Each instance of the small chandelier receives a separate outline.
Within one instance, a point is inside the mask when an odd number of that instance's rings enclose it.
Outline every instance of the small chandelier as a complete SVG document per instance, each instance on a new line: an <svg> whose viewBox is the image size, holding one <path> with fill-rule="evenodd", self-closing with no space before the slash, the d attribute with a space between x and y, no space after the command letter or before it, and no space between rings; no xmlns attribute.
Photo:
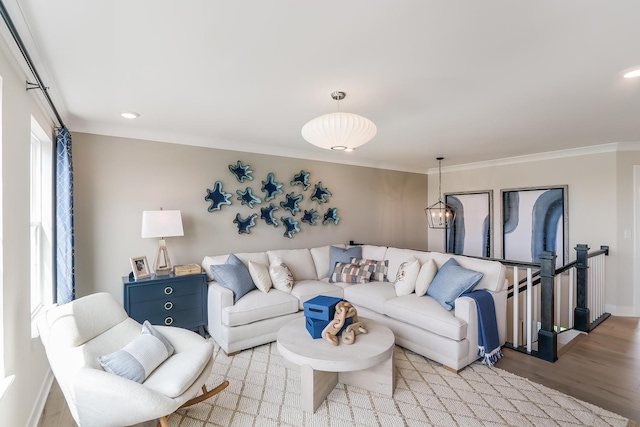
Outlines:
<svg viewBox="0 0 640 427"><path fill-rule="evenodd" d="M377 129L374 123L368 119L356 114L340 112L322 115L313 119L304 125L301 131L302 136L308 142L321 148L335 150L352 151L356 148L368 142L376 135ZM338 110L339 108L339 101L345 98L345 92L336 91L331 93L331 97L338 102Z"/></svg>
<svg viewBox="0 0 640 427"><path fill-rule="evenodd" d="M451 228L455 218L455 210L450 206L442 202L441 170L441 162L444 158L439 156L437 159L439 163L439 193L438 202L426 208L425 211L428 221L429 228L442 229Z"/></svg>

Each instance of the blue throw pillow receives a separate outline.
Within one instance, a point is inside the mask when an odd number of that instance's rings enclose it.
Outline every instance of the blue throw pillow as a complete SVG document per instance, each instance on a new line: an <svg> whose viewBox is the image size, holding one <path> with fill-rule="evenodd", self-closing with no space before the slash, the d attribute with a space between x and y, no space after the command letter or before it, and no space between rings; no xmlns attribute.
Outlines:
<svg viewBox="0 0 640 427"><path fill-rule="evenodd" d="M248 269L242 262L242 261L233 254L230 254L225 264L219 265L212 265L211 270L212 274L217 282L222 286L232 291L234 295L234 304L246 294L256 288Z"/></svg>
<svg viewBox="0 0 640 427"><path fill-rule="evenodd" d="M452 310L455 305L455 299L464 293L471 291L483 277L483 273L461 267L454 258L450 258L438 271L427 291L426 295L430 296L437 300L442 306L448 310Z"/></svg>
<svg viewBox="0 0 640 427"><path fill-rule="evenodd" d="M329 268L328 272L329 282L333 283L332 278L333 273L337 263L345 263L349 264L352 257L358 258L362 258L362 246L354 246L350 248L346 249L338 248L340 247L330 246L330 257Z"/></svg>

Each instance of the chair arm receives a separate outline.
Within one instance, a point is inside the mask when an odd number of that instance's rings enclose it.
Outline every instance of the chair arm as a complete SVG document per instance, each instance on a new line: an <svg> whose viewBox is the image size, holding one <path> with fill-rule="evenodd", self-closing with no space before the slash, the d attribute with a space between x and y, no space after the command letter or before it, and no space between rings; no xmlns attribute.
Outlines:
<svg viewBox="0 0 640 427"><path fill-rule="evenodd" d="M82 368L76 372L72 385L78 417L78 424L84 426L96 425L107 426L118 426L131 425L158 418L173 413L179 406L178 402L152 390L139 383L100 370L88 368Z"/></svg>
<svg viewBox="0 0 640 427"><path fill-rule="evenodd" d="M154 325L154 328L158 330L173 346L176 352L179 353L190 349L200 344L206 340L196 332L181 328L169 326Z"/></svg>

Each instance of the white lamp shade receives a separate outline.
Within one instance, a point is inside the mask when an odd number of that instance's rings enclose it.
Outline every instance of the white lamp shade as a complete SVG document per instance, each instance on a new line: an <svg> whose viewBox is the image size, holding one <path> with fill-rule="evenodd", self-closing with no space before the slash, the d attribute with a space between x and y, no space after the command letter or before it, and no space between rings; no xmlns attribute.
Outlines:
<svg viewBox="0 0 640 427"><path fill-rule="evenodd" d="M181 214L181 210L159 210L157 211L143 211L142 220L142 238L157 238L179 236L184 236Z"/></svg>
<svg viewBox="0 0 640 427"><path fill-rule="evenodd" d="M367 118L351 113L338 112L322 115L310 121L304 125L301 132L304 139L312 144L325 149L353 149L362 145L368 142L376 135L377 129L374 123Z"/></svg>

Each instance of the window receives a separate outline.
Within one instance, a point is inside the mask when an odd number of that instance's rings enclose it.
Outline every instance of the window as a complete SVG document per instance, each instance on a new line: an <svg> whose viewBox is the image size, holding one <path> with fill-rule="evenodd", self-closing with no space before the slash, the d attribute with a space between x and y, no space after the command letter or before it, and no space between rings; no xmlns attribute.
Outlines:
<svg viewBox="0 0 640 427"><path fill-rule="evenodd" d="M52 242L52 156L52 141L32 117L31 131L30 198L30 244L31 254L30 258L32 335L36 336L35 326L33 321L42 309L53 302L53 292L52 263L53 259Z"/></svg>

